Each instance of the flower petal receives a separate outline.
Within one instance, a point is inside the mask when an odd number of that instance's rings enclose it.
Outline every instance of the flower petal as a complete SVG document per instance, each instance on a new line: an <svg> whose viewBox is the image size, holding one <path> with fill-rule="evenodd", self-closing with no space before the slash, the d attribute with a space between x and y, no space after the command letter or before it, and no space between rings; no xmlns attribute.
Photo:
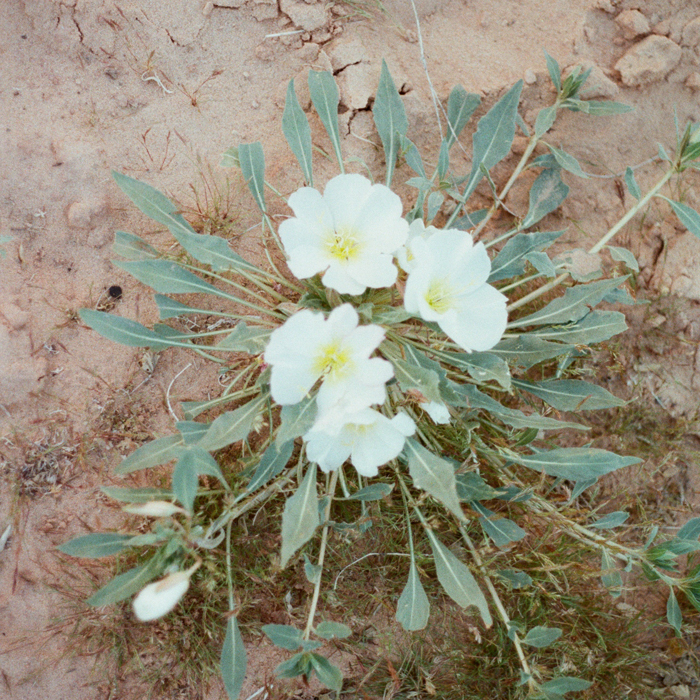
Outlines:
<svg viewBox="0 0 700 700"><path fill-rule="evenodd" d="M142 621L150 621L164 616L174 608L189 588L190 576L194 569L186 571L179 571L144 587L133 601L133 607L136 617Z"/></svg>
<svg viewBox="0 0 700 700"><path fill-rule="evenodd" d="M366 285L359 282L350 276L344 268L344 267L334 261L323 276L322 281L325 286L335 290L341 294L347 294L355 296L363 293L366 289Z"/></svg>
<svg viewBox="0 0 700 700"><path fill-rule="evenodd" d="M348 228L352 226L365 202L370 195L372 184L368 179L358 174L346 174L336 176L328 182L324 190L323 197L332 216L332 227L336 229Z"/></svg>

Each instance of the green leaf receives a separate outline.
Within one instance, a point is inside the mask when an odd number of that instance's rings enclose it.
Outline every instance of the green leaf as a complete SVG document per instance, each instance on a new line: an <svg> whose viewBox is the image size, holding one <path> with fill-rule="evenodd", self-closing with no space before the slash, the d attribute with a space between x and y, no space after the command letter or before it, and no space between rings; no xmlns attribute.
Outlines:
<svg viewBox="0 0 700 700"><path fill-rule="evenodd" d="M544 169L532 185L529 195L529 207L528 212L522 224L522 228L529 228L539 221L548 214L554 211L561 205L568 195L569 187L562 182L560 171L553 169Z"/></svg>
<svg viewBox="0 0 700 700"><path fill-rule="evenodd" d="M266 624L261 629L274 645L292 651L294 651L302 646L303 635L302 631L294 627L288 625L274 624Z"/></svg>
<svg viewBox="0 0 700 700"><path fill-rule="evenodd" d="M443 203L445 198L443 194L439 192L431 192L427 200L427 208L426 217L428 222L431 222L437 215ZM442 178L444 175L440 175Z"/></svg>
<svg viewBox="0 0 700 700"><path fill-rule="evenodd" d="M617 511L607 514L589 525L589 527L600 529L609 529L617 527L623 524L629 518L629 513L622 511Z"/></svg>
<svg viewBox="0 0 700 700"><path fill-rule="evenodd" d="M546 51L544 51L547 67L551 80L558 92L560 92L562 87L561 80L561 71L558 62Z"/></svg>
<svg viewBox="0 0 700 700"><path fill-rule="evenodd" d="M457 495L454 468L452 463L440 457L423 447L413 439L407 439L405 449L408 460L409 472L415 486L425 491L444 505L460 520L465 520Z"/></svg>
<svg viewBox="0 0 700 700"><path fill-rule="evenodd" d="M186 445L193 445L201 439L208 429L210 424L208 423L202 423L189 420L185 420L176 422L176 427L178 431L182 436L183 440Z"/></svg>
<svg viewBox="0 0 700 700"><path fill-rule="evenodd" d="M129 548L129 542L133 536L114 533L96 533L75 538L70 541L58 546L58 550L65 554L75 557L86 558L101 558L115 555Z"/></svg>
<svg viewBox="0 0 700 700"><path fill-rule="evenodd" d="M285 137L301 168L305 181L309 186L313 187L312 146L311 132L308 120L300 105L295 91L293 78L288 85L282 121L282 127Z"/></svg>
<svg viewBox="0 0 700 700"><path fill-rule="evenodd" d="M466 370L471 377L482 384L488 381L495 381L506 390L510 389L511 379L509 367L503 359L489 352L459 353L447 351L441 351L435 355L445 362L461 369Z"/></svg>
<svg viewBox="0 0 700 700"><path fill-rule="evenodd" d="M384 149L386 165L386 186L390 188L397 157L401 149L402 137L405 137L408 127L408 123L404 107L389 71L385 60L382 60L381 74L374 104L372 110L376 128Z"/></svg>
<svg viewBox="0 0 700 700"><path fill-rule="evenodd" d="M439 388L439 378L437 373L433 370L424 368L397 358L393 358L392 363L394 366L395 376L401 388L405 392L411 390L417 390L421 393L430 401L441 401L442 399Z"/></svg>
<svg viewBox="0 0 700 700"><path fill-rule="evenodd" d="M319 654L313 653L310 656L311 663L321 683L327 687L338 692L342 691L343 679L341 671L324 657Z"/></svg>
<svg viewBox="0 0 700 700"><path fill-rule="evenodd" d="M508 328L514 328L534 325L555 324L577 321L590 313L590 307L596 306L609 291L620 286L628 278L620 277L598 281L588 284L580 284L567 289L563 296L552 301L539 311L510 323Z"/></svg>
<svg viewBox="0 0 700 700"><path fill-rule="evenodd" d="M639 264L632 252L625 248L612 246L608 245L607 247L611 254L613 260L622 262L631 270L635 272L639 272Z"/></svg>
<svg viewBox="0 0 700 700"><path fill-rule="evenodd" d="M404 136L401 136L401 153L406 161L406 164L414 170L414 172L422 178L427 180L427 177L420 153L415 145L411 140Z"/></svg>
<svg viewBox="0 0 700 700"><path fill-rule="evenodd" d="M681 527L676 536L678 539L685 540L697 540L700 536L700 516L689 520Z"/></svg>
<svg viewBox="0 0 700 700"><path fill-rule="evenodd" d="M265 350L271 334L271 329L260 327L248 327L244 321L240 321L235 327L232 332L224 337L220 342L216 344L216 350L227 350L239 352L244 352L253 355L257 355L262 354Z"/></svg>
<svg viewBox="0 0 700 700"><path fill-rule="evenodd" d="M141 282L149 286L161 294L198 293L206 293L221 296L228 296L193 273L182 268L177 263L162 259L152 260L125 261L114 261L115 265L125 270Z"/></svg>
<svg viewBox="0 0 700 700"><path fill-rule="evenodd" d="M127 474L136 471L157 466L178 458L184 448L184 443L181 436L177 434L158 438L141 446L122 461L115 469L117 474Z"/></svg>
<svg viewBox="0 0 700 700"><path fill-rule="evenodd" d="M591 687L592 683L584 680L572 677L561 677L547 682L541 685L541 689L547 692L554 693L562 695L571 692L583 691Z"/></svg>
<svg viewBox="0 0 700 700"><path fill-rule="evenodd" d="M518 233L507 242L492 262L491 272L488 279L489 283L519 275L525 272L525 263L529 254L536 251L542 251L547 248L564 233L564 230L547 232Z"/></svg>
<svg viewBox="0 0 700 700"><path fill-rule="evenodd" d="M666 614L668 623L672 626L678 635L680 635L682 624L682 613L673 589L670 586L667 604L667 614Z"/></svg>
<svg viewBox="0 0 700 700"><path fill-rule="evenodd" d="M456 486L459 499L464 502L486 500L496 498L504 492L493 488L479 475L473 472L468 472L456 475Z"/></svg>
<svg viewBox="0 0 700 700"><path fill-rule="evenodd" d="M594 448L560 448L542 452L531 455L523 455L509 452L509 457L517 463L536 471L543 472L549 475L573 481L594 479L611 472L641 462L638 458L621 456L605 450Z"/></svg>
<svg viewBox="0 0 700 700"><path fill-rule="evenodd" d="M263 148L261 142L256 142L249 144L240 144L238 148L239 162L242 174L256 202L262 213L266 213L266 208L264 191L265 185L265 164Z"/></svg>
<svg viewBox="0 0 700 700"><path fill-rule="evenodd" d="M352 494L347 498L350 500L357 500L367 502L380 500L389 495L394 488L392 484L374 483L363 488Z"/></svg>
<svg viewBox="0 0 700 700"><path fill-rule="evenodd" d="M527 261L541 274L551 278L555 277L557 273L554 264L545 252L534 251L529 253L526 257Z"/></svg>
<svg viewBox="0 0 700 700"><path fill-rule="evenodd" d="M85 324L107 339L129 347L147 347L155 349L163 349L172 345L172 343L164 341L162 337L150 329L135 321L100 311L89 309L80 309L79 316Z"/></svg>
<svg viewBox="0 0 700 700"><path fill-rule="evenodd" d="M428 622L430 609L428 598L421 583L415 563L412 558L410 566L408 580L397 602L396 619L406 631L417 631L425 628Z"/></svg>
<svg viewBox="0 0 700 700"><path fill-rule="evenodd" d="M275 441L279 449L283 444L303 435L312 427L316 419L317 409L315 398L307 396L298 403L293 405L286 405L282 407L281 414L281 424L278 430Z"/></svg>
<svg viewBox="0 0 700 700"><path fill-rule="evenodd" d="M476 512L480 513L479 521L484 531L497 547L502 548L509 546L513 542L519 541L528 534L514 522L506 518L500 517L491 517L495 514L477 502L473 502L472 506Z"/></svg>
<svg viewBox="0 0 700 700"><path fill-rule="evenodd" d="M208 451L217 450L239 441L244 440L248 435L256 418L268 400L267 396L259 395L234 411L228 411L213 421L204 437L200 439L198 446Z"/></svg>
<svg viewBox="0 0 700 700"><path fill-rule="evenodd" d="M324 639L334 639L332 638L343 639L352 635L352 630L344 624L330 621L322 621L315 629L316 635Z"/></svg>
<svg viewBox="0 0 700 700"><path fill-rule="evenodd" d="M493 348L489 352L506 360L512 362L515 366L525 370L539 363L555 357L563 356L575 350L575 346L556 343L543 340L538 337L529 334L502 340Z"/></svg>
<svg viewBox="0 0 700 700"><path fill-rule="evenodd" d="M238 152L238 148L234 146L226 150L223 155L220 164L221 167L240 167L240 162Z"/></svg>
<svg viewBox="0 0 700 700"><path fill-rule="evenodd" d="M625 173L625 182L629 191L637 200L641 200L641 191L635 179L633 171L631 167L627 167Z"/></svg>
<svg viewBox="0 0 700 700"><path fill-rule="evenodd" d="M516 114L523 83L522 79L516 83L478 122L477 130L473 137L473 154L472 169L464 192L460 201L466 201L472 193L483 176L482 166L488 171L509 154L515 133Z"/></svg>
<svg viewBox="0 0 700 700"><path fill-rule="evenodd" d="M103 486L100 490L108 496L120 502L140 504L156 500L171 501L173 497L172 491L165 489L150 487L136 488L132 488L108 486Z"/></svg>
<svg viewBox="0 0 700 700"><path fill-rule="evenodd" d="M542 328L531 331L532 335L543 339L556 340L581 345L602 342L623 332L627 329L626 319L623 313L615 311L605 311L595 310L576 323L567 325Z"/></svg>
<svg viewBox="0 0 700 700"><path fill-rule="evenodd" d="M688 205L675 201L661 195L657 195L670 203L676 215L689 232L693 233L695 236L700 237L700 214Z"/></svg>
<svg viewBox="0 0 700 700"><path fill-rule="evenodd" d="M198 489L198 473L194 463L194 458L191 452L186 451L183 455L176 463L173 471L172 482L172 490L178 500L189 513L193 512L194 504Z"/></svg>
<svg viewBox="0 0 700 700"><path fill-rule="evenodd" d="M284 568L294 553L306 543L313 535L320 522L316 486L316 465L311 463L300 486L293 496L287 499L282 518L282 545L280 566Z"/></svg>
<svg viewBox="0 0 700 700"><path fill-rule="evenodd" d="M573 111L580 111L595 116L605 116L623 114L633 111L633 107L622 103L611 101L581 100L570 98L563 102L562 106Z"/></svg>
<svg viewBox="0 0 700 700"><path fill-rule="evenodd" d="M163 569L162 558L158 552L145 564L130 570L113 578L110 582L100 589L87 600L87 604L93 607L100 607L122 601L141 590L144 586L159 575Z"/></svg>
<svg viewBox="0 0 700 700"><path fill-rule="evenodd" d="M535 125L535 134L538 139L542 137L545 133L551 129L556 119L558 107L557 105L551 105L540 110L537 115Z"/></svg>
<svg viewBox="0 0 700 700"><path fill-rule="evenodd" d="M553 379L536 382L530 382L518 380L513 380L513 385L518 388L537 396L556 409L563 411L596 410L619 407L626 403L601 387L581 380L561 380Z"/></svg>
<svg viewBox="0 0 700 700"><path fill-rule="evenodd" d="M338 112L339 94L337 85L331 73L327 71L316 71L310 70L308 77L308 82L311 100L328 134L334 149L335 155L342 171L344 167L343 164L340 141L340 135L338 123Z"/></svg>
<svg viewBox="0 0 700 700"><path fill-rule="evenodd" d="M112 252L127 259L132 260L154 259L160 257L158 251L137 235L121 231L115 232L115 241L112 246Z"/></svg>
<svg viewBox="0 0 700 700"><path fill-rule="evenodd" d="M518 589L530 586L532 583L532 578L524 572L516 569L505 569L496 571L498 576L506 582L512 589Z"/></svg>
<svg viewBox="0 0 700 700"><path fill-rule="evenodd" d="M558 628L550 628L542 626L537 626L528 631L527 635L522 639L522 643L537 648L545 648L555 642L562 634L562 630Z"/></svg>
<svg viewBox="0 0 700 700"><path fill-rule="evenodd" d="M584 179L588 179L589 177L582 169L577 159L564 151L546 143L558 165L565 170L575 175Z"/></svg>
<svg viewBox="0 0 700 700"><path fill-rule="evenodd" d="M246 674L247 661L245 648L236 617L231 615L228 620L226 628L226 633L220 660L221 674L229 700L238 700Z"/></svg>
<svg viewBox="0 0 700 700"><path fill-rule="evenodd" d="M462 131L481 102L481 98L477 94L467 93L465 89L460 85L456 85L452 89L448 98L447 111L447 115L448 125L446 139L448 149L452 147Z"/></svg>
<svg viewBox="0 0 700 700"><path fill-rule="evenodd" d="M431 529L426 529L435 561L438 579L443 588L452 599L463 608L473 605L477 607L487 628L493 624L486 599L473 576L465 564L458 559L454 554L441 543Z"/></svg>
<svg viewBox="0 0 700 700"><path fill-rule="evenodd" d="M194 308L160 294L155 294L154 299L158 307L160 320L164 320L177 317L183 315L198 313L211 313L205 310Z"/></svg>
<svg viewBox="0 0 700 700"><path fill-rule="evenodd" d="M294 448L293 440L290 440L278 446L276 442L272 443L265 451L262 456L254 474L245 491L251 493L267 483L283 471L290 459Z"/></svg>

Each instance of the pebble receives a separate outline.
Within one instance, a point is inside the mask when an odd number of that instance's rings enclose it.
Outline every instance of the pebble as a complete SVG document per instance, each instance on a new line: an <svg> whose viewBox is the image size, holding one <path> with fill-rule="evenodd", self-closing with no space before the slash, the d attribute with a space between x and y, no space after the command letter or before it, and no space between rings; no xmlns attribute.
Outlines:
<svg viewBox="0 0 700 700"><path fill-rule="evenodd" d="M682 51L678 45L666 37L656 35L652 35L639 42L629 49L615 65L615 69L620 72L622 81L625 85L630 87L647 85L662 80L677 66L681 59Z"/></svg>
<svg viewBox="0 0 700 700"><path fill-rule="evenodd" d="M691 72L685 81L685 86L694 91L700 90L700 73L696 72Z"/></svg>
<svg viewBox="0 0 700 700"><path fill-rule="evenodd" d="M326 6L322 4L309 5L302 1L296 0L280 0L280 10L290 18L294 24L307 31L311 32L324 26L328 21L328 14Z"/></svg>
<svg viewBox="0 0 700 700"><path fill-rule="evenodd" d="M527 69L524 74L524 80L526 84L531 85L535 84L537 81L537 76L535 72L531 69Z"/></svg>
<svg viewBox="0 0 700 700"><path fill-rule="evenodd" d="M682 34L682 45L698 49L700 48L700 16L687 23L683 29Z"/></svg>
<svg viewBox="0 0 700 700"><path fill-rule="evenodd" d="M615 20L618 25L622 30L623 34L626 39L632 39L649 34L651 30L650 25L646 17L638 10L625 10L618 15Z"/></svg>

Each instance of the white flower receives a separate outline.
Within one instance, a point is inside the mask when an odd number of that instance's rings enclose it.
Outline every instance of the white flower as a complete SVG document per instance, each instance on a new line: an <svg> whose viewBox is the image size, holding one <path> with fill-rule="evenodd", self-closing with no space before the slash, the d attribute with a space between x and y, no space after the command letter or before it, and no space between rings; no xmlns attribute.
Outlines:
<svg viewBox="0 0 700 700"><path fill-rule="evenodd" d="M189 588L190 577L199 565L196 565L186 571L179 571L171 574L160 580L147 585L139 593L133 601L133 607L136 617L141 621L150 621L161 617L173 610Z"/></svg>
<svg viewBox="0 0 700 700"><path fill-rule="evenodd" d="M396 280L397 270L393 263L393 254L405 241L409 224L402 218L402 204L400 198L384 185L371 183L367 178L357 174L338 175L328 182L323 195L315 189L307 187L301 188L291 195L288 202L295 215L280 225L279 234L288 257L288 267L298 279L308 278L324 271L323 284L343 294L359 295L368 288L390 287Z"/></svg>
<svg viewBox="0 0 700 700"><path fill-rule="evenodd" d="M352 413L339 410L323 414L305 436L307 457L325 472L336 470L349 458L360 475L367 477L377 476L378 467L397 457L403 448L406 438L414 433L415 425L412 419L405 414L400 413L390 419L373 409L368 408Z"/></svg>
<svg viewBox="0 0 700 700"><path fill-rule="evenodd" d="M442 401L426 401L419 404L421 408L425 411L436 424L445 424L449 423L451 419L448 407Z"/></svg>
<svg viewBox="0 0 700 700"><path fill-rule="evenodd" d="M415 239L411 248L417 261L406 282L404 305L409 313L416 314L426 321L436 322L445 333L467 352L488 350L498 343L506 327L507 322L506 297L486 282L490 274L491 262L482 242L474 245L471 236L465 232L456 230L445 230L434 234L427 240Z"/></svg>
<svg viewBox="0 0 700 700"><path fill-rule="evenodd" d="M168 517L178 513L186 514L187 511L167 501L150 501L142 504L131 504L123 507L123 511L147 517Z"/></svg>
<svg viewBox="0 0 700 700"><path fill-rule="evenodd" d="M392 364L383 359L369 357L384 339L384 330L376 325L358 326L359 318L351 304L343 304L332 311L326 321L322 314L306 310L299 311L272 333L264 357L266 362L272 366L270 386L272 398L280 405L295 405L309 392L318 379L324 379L317 397L318 408L324 410L345 396L354 409L385 402L385 384L393 375Z"/></svg>
<svg viewBox="0 0 700 700"><path fill-rule="evenodd" d="M440 230L431 225L425 228L424 222L420 219L415 219L409 226L407 239L405 244L396 251L396 257L401 269L408 273L412 271L416 265L417 261L413 251L413 243L419 239L426 240Z"/></svg>

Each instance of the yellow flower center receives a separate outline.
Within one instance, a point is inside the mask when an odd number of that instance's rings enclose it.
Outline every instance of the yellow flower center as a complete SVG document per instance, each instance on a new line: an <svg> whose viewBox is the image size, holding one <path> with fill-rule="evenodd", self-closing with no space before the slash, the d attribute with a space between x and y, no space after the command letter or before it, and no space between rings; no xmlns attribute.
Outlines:
<svg viewBox="0 0 700 700"><path fill-rule="evenodd" d="M455 302L456 290L444 279L437 278L432 280L425 293L424 298L429 307L439 314L444 314L455 306Z"/></svg>
<svg viewBox="0 0 700 700"><path fill-rule="evenodd" d="M351 229L341 229L331 231L326 241L328 251L331 256L346 263L350 259L358 257L361 251L361 243L357 236L356 232Z"/></svg>
<svg viewBox="0 0 700 700"><path fill-rule="evenodd" d="M321 347L315 358L314 365L315 371L323 377L329 376L334 379L347 368L351 360L350 353L345 347L344 349L339 341L334 341Z"/></svg>

